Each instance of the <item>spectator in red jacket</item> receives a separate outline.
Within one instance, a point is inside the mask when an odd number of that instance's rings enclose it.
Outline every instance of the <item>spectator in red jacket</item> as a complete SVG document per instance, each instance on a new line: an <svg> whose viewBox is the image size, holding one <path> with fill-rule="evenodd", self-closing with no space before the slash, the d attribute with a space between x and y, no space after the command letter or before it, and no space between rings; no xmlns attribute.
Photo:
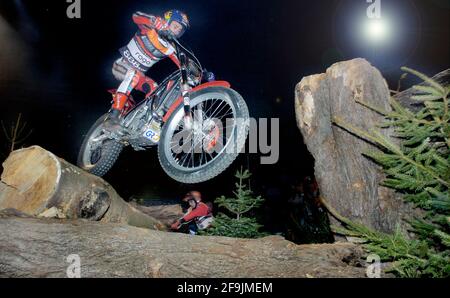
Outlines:
<svg viewBox="0 0 450 298"><path fill-rule="evenodd" d="M190 234L196 234L198 227L197 225L200 220L208 217L212 217L212 211L210 207L206 204L202 202L201 192L195 191L189 191L183 199L183 201L189 202L189 208L187 212L183 217L172 224L171 228L175 230L179 229L181 225L188 223L189 225L189 230Z"/></svg>

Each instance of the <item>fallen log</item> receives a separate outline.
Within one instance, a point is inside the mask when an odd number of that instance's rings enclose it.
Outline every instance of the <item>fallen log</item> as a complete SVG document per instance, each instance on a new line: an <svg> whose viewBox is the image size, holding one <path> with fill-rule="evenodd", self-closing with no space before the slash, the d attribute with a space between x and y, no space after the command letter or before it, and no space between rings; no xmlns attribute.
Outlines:
<svg viewBox="0 0 450 298"><path fill-rule="evenodd" d="M73 255L79 257L80 277L214 277L218 278L243 277L364 277L366 270L361 262L362 250L358 245L347 243L296 245L276 235L259 239L242 239L223 237L196 236L145 229L117 223L102 223L84 220L52 219L33 218L10 210L0 211L0 277L67 277L67 272L73 269Z"/></svg>
<svg viewBox="0 0 450 298"><path fill-rule="evenodd" d="M148 215L157 219L168 227L184 215L181 205L179 204L160 205L144 206L132 201L132 202L128 203L133 207L142 212Z"/></svg>
<svg viewBox="0 0 450 298"><path fill-rule="evenodd" d="M0 184L0 209L13 208L31 215L47 217L55 217L73 219L81 218L104 222L118 222L153 229L164 230L168 229L162 222L151 216L144 214L123 200L109 184L101 178L84 171L38 146L33 146L28 148L13 151L3 164L3 171Z"/></svg>

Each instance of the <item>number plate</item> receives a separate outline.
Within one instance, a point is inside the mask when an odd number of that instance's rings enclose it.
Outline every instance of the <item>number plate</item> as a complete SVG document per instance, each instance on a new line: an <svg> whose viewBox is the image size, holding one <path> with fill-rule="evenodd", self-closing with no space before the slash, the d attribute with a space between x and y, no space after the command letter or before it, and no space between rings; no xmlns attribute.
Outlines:
<svg viewBox="0 0 450 298"><path fill-rule="evenodd" d="M160 138L159 134L159 130L154 129L150 128L144 132L144 137L145 137L151 141L155 143L158 143Z"/></svg>

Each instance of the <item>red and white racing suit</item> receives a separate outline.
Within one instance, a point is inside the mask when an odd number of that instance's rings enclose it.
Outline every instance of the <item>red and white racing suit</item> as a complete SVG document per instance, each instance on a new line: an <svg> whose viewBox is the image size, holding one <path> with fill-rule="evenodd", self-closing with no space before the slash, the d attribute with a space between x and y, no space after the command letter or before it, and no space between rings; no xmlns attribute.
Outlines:
<svg viewBox="0 0 450 298"><path fill-rule="evenodd" d="M167 22L160 17L145 14L141 12L137 12L133 14L133 21L138 27L138 31L129 43L125 46L119 49L121 57L114 62L112 72L115 78L122 82L116 92L112 108L121 111L133 89L141 91L148 95L156 89L157 83L149 77L145 76L146 71L157 62L164 58L169 57L180 68L180 63L175 54L175 48L167 41L158 35L159 30L167 30L168 26Z"/></svg>

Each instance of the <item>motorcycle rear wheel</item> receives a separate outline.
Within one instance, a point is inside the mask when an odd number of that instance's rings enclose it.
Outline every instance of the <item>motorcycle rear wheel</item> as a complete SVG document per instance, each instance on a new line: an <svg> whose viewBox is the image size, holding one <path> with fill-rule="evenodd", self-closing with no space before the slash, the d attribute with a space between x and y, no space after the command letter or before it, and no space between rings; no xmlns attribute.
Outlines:
<svg viewBox="0 0 450 298"><path fill-rule="evenodd" d="M85 136L78 155L77 165L84 170L97 176L102 177L112 168L123 149L124 145L115 140L108 139L103 141L99 144L95 144L94 139L102 135L102 129L103 123L108 115L109 114L104 114L95 122Z"/></svg>

